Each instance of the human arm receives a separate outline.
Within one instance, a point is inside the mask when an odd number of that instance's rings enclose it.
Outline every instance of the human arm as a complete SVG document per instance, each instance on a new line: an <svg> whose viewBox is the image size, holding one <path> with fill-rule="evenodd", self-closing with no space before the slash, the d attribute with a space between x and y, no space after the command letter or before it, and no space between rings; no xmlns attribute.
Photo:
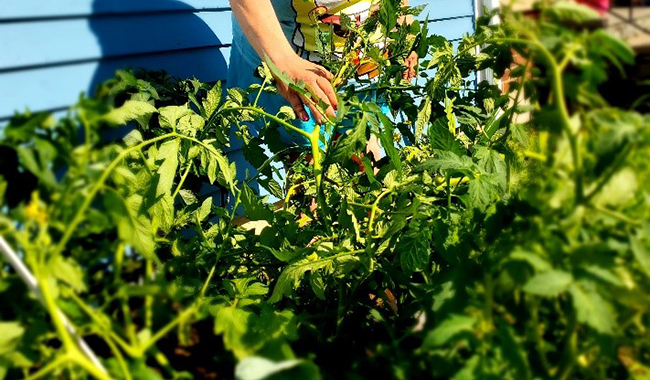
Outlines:
<svg viewBox="0 0 650 380"><path fill-rule="evenodd" d="M327 104L326 114L332 117L337 106L336 94L331 84L332 74L322 67L298 56L293 50L283 32L270 0L230 0L232 11L248 41L260 57L267 57L276 66L293 80L303 82L311 89L315 96ZM316 99L305 99L285 84L277 81L278 92L289 102L296 113L297 117L305 121L309 120L305 109L305 105L310 108L318 123L324 123L323 119L313 103Z"/></svg>
<svg viewBox="0 0 650 380"><path fill-rule="evenodd" d="M418 62L418 56L417 52L413 51L407 56L404 62L404 66L406 67L402 75L402 79L406 81L410 81L416 78L417 74L416 69ZM408 15L402 17L397 23L409 25L413 22L413 15ZM402 3L405 7L409 5L409 0L403 0Z"/></svg>

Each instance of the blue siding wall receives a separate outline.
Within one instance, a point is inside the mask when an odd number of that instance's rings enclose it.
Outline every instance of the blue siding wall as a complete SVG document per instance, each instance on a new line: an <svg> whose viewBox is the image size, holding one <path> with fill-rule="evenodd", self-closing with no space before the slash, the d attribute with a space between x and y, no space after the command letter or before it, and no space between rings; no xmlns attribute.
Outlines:
<svg viewBox="0 0 650 380"><path fill-rule="evenodd" d="M15 110L63 110L77 99L81 92L91 92L99 82L113 75L115 70L122 67L142 67L150 69L163 69L179 77L196 77L209 83L225 78L231 40L231 15L228 0L3 0L0 8L0 122L7 119ZM474 13L473 0L410 0L411 5L427 4L431 32L456 40L473 29Z"/></svg>

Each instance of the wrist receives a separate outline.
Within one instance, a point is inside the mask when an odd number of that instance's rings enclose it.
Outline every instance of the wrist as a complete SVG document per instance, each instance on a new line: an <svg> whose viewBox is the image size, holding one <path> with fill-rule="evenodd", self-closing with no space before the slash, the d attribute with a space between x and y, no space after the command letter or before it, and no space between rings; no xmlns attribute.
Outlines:
<svg viewBox="0 0 650 380"><path fill-rule="evenodd" d="M288 43L280 49L269 49L263 52L262 58L263 60L265 55L272 63L279 67L289 65L293 63L296 59L300 58L293 50Z"/></svg>

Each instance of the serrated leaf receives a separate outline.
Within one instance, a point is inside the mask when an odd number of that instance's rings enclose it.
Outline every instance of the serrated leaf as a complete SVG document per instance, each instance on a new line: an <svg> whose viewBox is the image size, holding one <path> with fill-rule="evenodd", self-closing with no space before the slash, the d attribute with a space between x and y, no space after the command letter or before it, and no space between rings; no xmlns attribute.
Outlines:
<svg viewBox="0 0 650 380"><path fill-rule="evenodd" d="M210 215L212 207L213 202L212 197L208 197L203 201L201 205L197 211L197 217L200 222L204 220Z"/></svg>
<svg viewBox="0 0 650 380"><path fill-rule="evenodd" d="M217 178L217 168L223 176L226 185L230 188L234 187L234 181L236 177L236 169L232 166L229 165L227 158L211 145L207 144L210 148L204 148L208 165L207 170L210 183L213 184Z"/></svg>
<svg viewBox="0 0 650 380"><path fill-rule="evenodd" d="M205 98L203 99L202 104L207 118L210 118L216 110L220 104L221 100L222 92L222 88L221 83L219 80L207 93Z"/></svg>
<svg viewBox="0 0 650 380"><path fill-rule="evenodd" d="M171 128L175 130L177 127L180 119L186 116L194 113L186 104L181 106L169 106L163 107L158 110L160 115L159 118L159 122L161 127Z"/></svg>
<svg viewBox="0 0 650 380"><path fill-rule="evenodd" d="M184 189L179 191L179 194L184 203L188 206L198 202L198 200L196 196L193 192L189 190Z"/></svg>
<svg viewBox="0 0 650 380"><path fill-rule="evenodd" d="M158 197L171 194L171 189L174 183L178 166L178 154L180 147L180 139L175 139L164 142L160 147L156 159L158 161L163 160L157 171L158 181L156 187L156 197Z"/></svg>
<svg viewBox="0 0 650 380"><path fill-rule="evenodd" d="M269 206L261 201L261 198L256 195L253 191L248 185L244 183L241 189L241 201L244 208L245 212L247 218L252 221L257 220L265 220L269 221L273 219L273 213Z"/></svg>
<svg viewBox="0 0 650 380"><path fill-rule="evenodd" d="M118 126L119 125L124 125L133 120L142 120L143 118L147 118L157 111L155 107L147 102L132 100L128 100L120 107L112 110L102 116L102 120L103 120L112 125Z"/></svg>
<svg viewBox="0 0 650 380"><path fill-rule="evenodd" d="M328 162L344 162L351 159L353 154L365 149L367 142L367 136L369 117L368 113L364 112L354 128L348 131L342 136L338 140L332 152L328 158Z"/></svg>
<svg viewBox="0 0 650 380"><path fill-rule="evenodd" d="M249 329L252 322L255 316L253 313L240 309L234 306L226 306L219 309L215 318L214 332L218 335L223 335L224 346L235 354L236 357L243 358L249 354L249 348L242 341L243 337Z"/></svg>
<svg viewBox="0 0 650 380"><path fill-rule="evenodd" d="M416 121L415 126L415 135L416 141L420 140L423 132L430 119L432 110L432 106L431 101L428 96L422 103L418 112Z"/></svg>
<svg viewBox="0 0 650 380"><path fill-rule="evenodd" d="M595 20L599 20L600 16L597 11L587 6L571 1L564 0L555 2L549 7L545 8L545 13L556 17L560 21L579 22L583 22Z"/></svg>
<svg viewBox="0 0 650 380"><path fill-rule="evenodd" d="M205 122L204 118L194 113L190 113L180 118L176 127L177 131L182 134L187 136L194 137L204 128Z"/></svg>
<svg viewBox="0 0 650 380"><path fill-rule="evenodd" d="M71 288L77 292L83 292L87 290L84 279L84 272L81 266L72 258L66 258L62 256L56 256L49 264L49 269L53 276L64 283L68 284Z"/></svg>
<svg viewBox="0 0 650 380"><path fill-rule="evenodd" d="M408 232L400 237L395 249L399 255L401 268L405 273L409 274L418 269L426 269L429 261L430 250L431 232L425 226L413 225L413 221Z"/></svg>
<svg viewBox="0 0 650 380"><path fill-rule="evenodd" d="M447 126L447 119L443 117L435 120L431 125L428 131L429 138L431 143L431 147L435 150L452 152L458 155L465 155L465 150L461 144L449 130Z"/></svg>
<svg viewBox="0 0 650 380"><path fill-rule="evenodd" d="M611 334L617 322L611 304L603 298L594 286L581 283L574 283L569 288L578 321L586 324L593 328L597 331L604 334Z"/></svg>
<svg viewBox="0 0 650 380"><path fill-rule="evenodd" d="M143 199L141 195L135 194L125 199L120 195L114 192L107 192L104 197L104 204L105 208L117 226L118 232L118 236L124 241L132 246L140 254L149 259L158 260L154 253L155 244L152 229L151 222L143 207Z"/></svg>
<svg viewBox="0 0 650 380"><path fill-rule="evenodd" d="M435 151L436 157L428 160L421 164L416 169L419 171L425 170L430 171L441 171L449 174L460 173L467 175L472 179L474 176L474 172L479 170L470 157L463 155L460 156L450 151Z"/></svg>
<svg viewBox="0 0 650 380"><path fill-rule="evenodd" d="M134 129L126 135L123 139L123 140L127 147L132 147L138 144L143 142L143 138L141 133L138 129Z"/></svg>
<svg viewBox="0 0 650 380"><path fill-rule="evenodd" d="M550 271L543 272L536 275L529 280L524 287L523 290L529 293L544 296L555 297L566 291L573 282L573 276L569 273L558 270L548 270Z"/></svg>
<svg viewBox="0 0 650 380"><path fill-rule="evenodd" d="M276 283L272 294L268 301L271 303L279 302L283 297L291 295L293 291L299 287L302 280L307 273L327 269L331 271L335 269L335 265L343 265L358 261L358 257L350 255L337 256L322 258L315 257L312 255L289 264L280 275Z"/></svg>

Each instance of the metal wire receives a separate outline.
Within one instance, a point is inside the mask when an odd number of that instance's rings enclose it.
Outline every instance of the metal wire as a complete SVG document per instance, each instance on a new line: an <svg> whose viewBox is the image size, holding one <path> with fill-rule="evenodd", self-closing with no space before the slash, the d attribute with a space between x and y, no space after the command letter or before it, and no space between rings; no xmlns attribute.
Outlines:
<svg viewBox="0 0 650 380"><path fill-rule="evenodd" d="M0 235L0 252L10 265L16 272L31 291L34 292L38 299L43 303L42 296L36 279L30 271L3 237ZM81 350L95 366L105 373L108 373L90 347L87 344L84 339L76 334L76 330L63 313L57 308L56 311L59 315L66 329L75 339Z"/></svg>

